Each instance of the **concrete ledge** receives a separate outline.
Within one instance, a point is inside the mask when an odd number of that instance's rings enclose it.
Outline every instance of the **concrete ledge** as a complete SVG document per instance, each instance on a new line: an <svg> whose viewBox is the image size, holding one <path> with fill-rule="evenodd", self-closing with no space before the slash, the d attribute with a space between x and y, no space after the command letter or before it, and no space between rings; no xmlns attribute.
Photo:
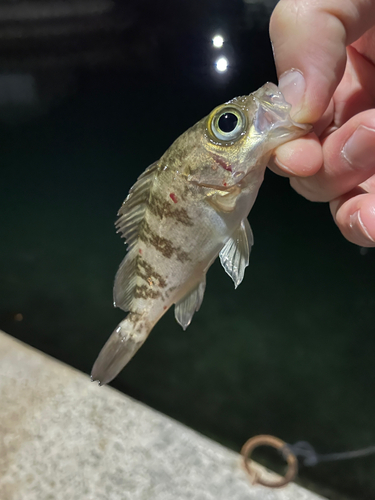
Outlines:
<svg viewBox="0 0 375 500"><path fill-rule="evenodd" d="M246 474L242 469L239 455L153 410L110 388L92 384L87 376L27 346L0 331L0 500L178 500L318 500L320 497L293 484L279 490L250 485Z"/></svg>

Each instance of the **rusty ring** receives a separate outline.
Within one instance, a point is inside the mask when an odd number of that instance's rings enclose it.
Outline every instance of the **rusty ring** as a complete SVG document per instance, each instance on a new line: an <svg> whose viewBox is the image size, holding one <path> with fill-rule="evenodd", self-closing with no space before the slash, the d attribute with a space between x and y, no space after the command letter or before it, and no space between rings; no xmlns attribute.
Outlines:
<svg viewBox="0 0 375 500"><path fill-rule="evenodd" d="M296 457L285 442L278 438L270 435L258 435L248 440L243 446L241 452L246 470L252 479L254 484L258 484L272 488L278 488L284 486L294 480L298 472L298 461ZM287 461L288 467L286 474L280 477L279 481L269 481L261 478L258 473L252 470L249 463L251 454L257 446L264 446L264 445L273 447L281 452L286 461Z"/></svg>

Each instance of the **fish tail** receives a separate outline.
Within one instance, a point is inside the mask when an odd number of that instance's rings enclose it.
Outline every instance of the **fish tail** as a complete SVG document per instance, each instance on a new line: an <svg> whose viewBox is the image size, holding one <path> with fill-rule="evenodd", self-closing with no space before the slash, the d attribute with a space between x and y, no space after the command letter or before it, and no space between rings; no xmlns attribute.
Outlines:
<svg viewBox="0 0 375 500"><path fill-rule="evenodd" d="M126 318L120 323L111 335L99 354L93 366L91 375L92 381L99 381L99 385L105 385L114 379L135 354L142 345L150 333L152 326L145 320L144 315L136 313L130 312Z"/></svg>

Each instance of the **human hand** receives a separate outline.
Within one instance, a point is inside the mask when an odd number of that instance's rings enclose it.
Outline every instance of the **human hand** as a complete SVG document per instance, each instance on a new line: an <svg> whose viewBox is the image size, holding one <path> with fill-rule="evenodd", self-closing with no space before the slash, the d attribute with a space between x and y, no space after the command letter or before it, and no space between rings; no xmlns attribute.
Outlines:
<svg viewBox="0 0 375 500"><path fill-rule="evenodd" d="M368 247L375 246L375 8L375 0L280 0L271 16L270 31L280 88L288 102L292 103L292 115L295 121L314 124L314 132L277 148L270 167L279 174L289 176L292 188L311 201L328 201L336 223L345 237L353 243Z"/></svg>

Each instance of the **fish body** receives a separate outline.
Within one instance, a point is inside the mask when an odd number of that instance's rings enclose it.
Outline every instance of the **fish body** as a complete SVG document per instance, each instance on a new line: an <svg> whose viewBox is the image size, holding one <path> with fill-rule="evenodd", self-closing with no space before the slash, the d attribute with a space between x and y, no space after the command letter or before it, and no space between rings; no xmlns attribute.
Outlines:
<svg viewBox="0 0 375 500"><path fill-rule="evenodd" d="M219 254L224 270L232 277L236 288L241 281L248 263L253 237L247 218L258 193L270 155L277 146L308 133L311 126L294 123L289 114L290 107L274 84L268 83L252 94L236 98L218 107L179 137L157 162L153 164L139 177L119 211L116 226L119 233L126 239L128 251L116 275L114 287L114 305L128 312L127 317L120 323L104 346L92 369L92 379L104 384L113 379L133 356L146 339L153 327L170 306L175 305L175 318L185 330L203 301L207 270Z"/></svg>

